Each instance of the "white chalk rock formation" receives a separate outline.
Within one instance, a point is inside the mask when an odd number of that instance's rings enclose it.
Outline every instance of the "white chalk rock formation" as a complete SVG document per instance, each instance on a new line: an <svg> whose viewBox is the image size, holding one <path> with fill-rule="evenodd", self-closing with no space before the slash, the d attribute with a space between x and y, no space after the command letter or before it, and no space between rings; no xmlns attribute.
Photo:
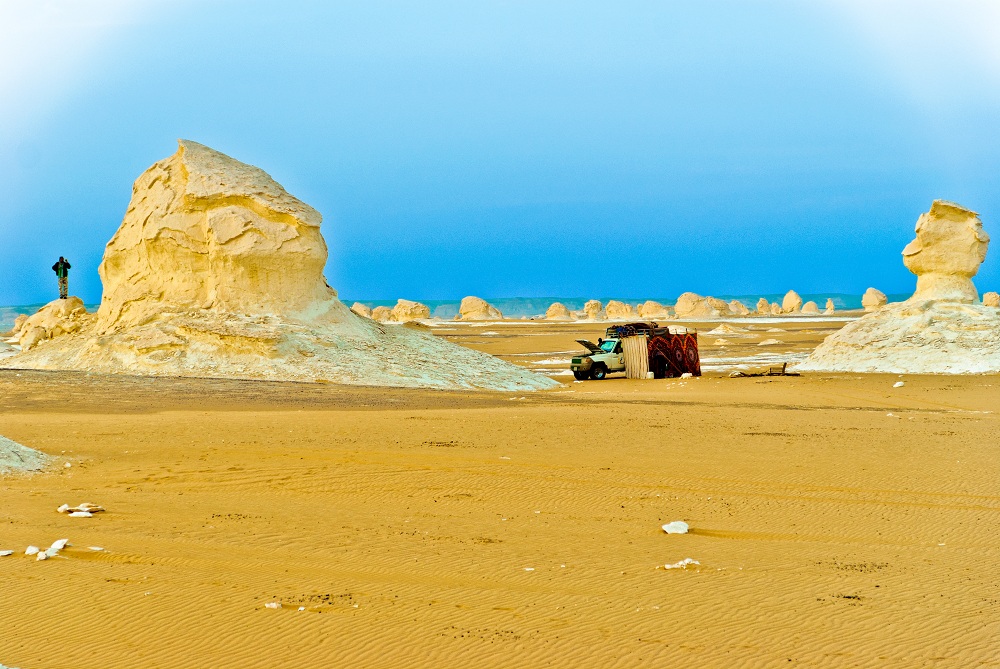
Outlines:
<svg viewBox="0 0 1000 669"><path fill-rule="evenodd" d="M783 313L787 314L796 313L801 310L803 302L802 298L793 290L789 290L786 294L783 299L781 307Z"/></svg>
<svg viewBox="0 0 1000 669"><path fill-rule="evenodd" d="M976 214L955 204L936 201L929 212L920 217L916 227L917 239L904 250L904 264L918 276L916 293L906 301L885 306L849 324L823 342L797 369L806 371L843 371L847 372L912 373L1000 373L1000 311L974 302L977 294L971 280L985 256L988 239Z"/></svg>
<svg viewBox="0 0 1000 669"><path fill-rule="evenodd" d="M766 298L762 297L757 302L756 310L756 314L763 316L770 315L771 311L771 306L769 302Z"/></svg>
<svg viewBox="0 0 1000 669"><path fill-rule="evenodd" d="M63 334L72 334L92 325L94 316L87 313L81 298L71 296L65 299L57 299L42 307L39 311L23 320L15 336L22 351L27 351Z"/></svg>
<svg viewBox="0 0 1000 669"><path fill-rule="evenodd" d="M29 448L0 435L0 475L13 471L37 471L43 469L50 460L49 457L38 451Z"/></svg>
<svg viewBox="0 0 1000 669"><path fill-rule="evenodd" d="M605 308L606 317L610 320L625 320L633 318L635 314L631 305L615 300L610 300L607 304Z"/></svg>
<svg viewBox="0 0 1000 669"><path fill-rule="evenodd" d="M675 305L675 314L680 318L714 318L733 315L729 305L724 301L710 296L704 297L692 292L686 292L679 296Z"/></svg>
<svg viewBox="0 0 1000 669"><path fill-rule="evenodd" d="M557 302L550 305L546 311L545 318L546 320L555 321L566 321L573 320L573 316L567 307L561 303Z"/></svg>
<svg viewBox="0 0 1000 669"><path fill-rule="evenodd" d="M783 314L782 306L777 303L772 303L770 306L771 315L775 315L775 316Z"/></svg>
<svg viewBox="0 0 1000 669"><path fill-rule="evenodd" d="M751 316L751 310L738 300L731 300L728 305L730 313L739 316Z"/></svg>
<svg viewBox="0 0 1000 669"><path fill-rule="evenodd" d="M382 323L387 323L392 321L393 315L393 309L386 306L377 306L372 310L371 317L372 319Z"/></svg>
<svg viewBox="0 0 1000 669"><path fill-rule="evenodd" d="M887 298L885 294L878 290L872 287L869 287L862 297L862 306L866 312L872 312L884 307L887 303Z"/></svg>
<svg viewBox="0 0 1000 669"><path fill-rule="evenodd" d="M588 320L603 320L606 316L602 303L597 300L588 300L583 307L583 312Z"/></svg>
<svg viewBox="0 0 1000 669"><path fill-rule="evenodd" d="M541 389L555 384L548 378L481 353L458 346L410 326L386 326L352 313L322 277L328 251L320 231L321 214L292 196L263 171L193 142L181 140L176 154L153 165L135 181L131 202L119 229L108 244L99 271L104 284L103 299L94 323L74 333L63 333L4 361L6 367L45 369L79 369L104 373L309 381L320 380L350 384L448 388Z"/></svg>
<svg viewBox="0 0 1000 669"><path fill-rule="evenodd" d="M832 299L828 298L825 305L824 314L831 315L835 313L835 305Z"/></svg>
<svg viewBox="0 0 1000 669"><path fill-rule="evenodd" d="M355 313L361 316L368 318L372 318L372 309L365 305L358 302L356 302L351 306L351 310Z"/></svg>
<svg viewBox="0 0 1000 669"><path fill-rule="evenodd" d="M470 296L463 298L460 304L459 313L461 320L466 321L487 321L502 320L503 318L501 311L481 298Z"/></svg>
<svg viewBox="0 0 1000 669"><path fill-rule="evenodd" d="M990 307L1000 307L1000 293L994 292L988 292L983 294L982 298L982 302L983 306Z"/></svg>
<svg viewBox="0 0 1000 669"><path fill-rule="evenodd" d="M814 301L809 301L802 305L801 313L808 315L816 315L820 314L820 312L817 303Z"/></svg>
<svg viewBox="0 0 1000 669"><path fill-rule="evenodd" d="M393 307L391 315L391 322L403 323L430 318L430 310L428 306L418 302L402 299L398 299L397 304Z"/></svg>
<svg viewBox="0 0 1000 669"><path fill-rule="evenodd" d="M643 319L663 319L669 317L669 308L662 304L648 299L647 301L639 305L636 310L639 317Z"/></svg>

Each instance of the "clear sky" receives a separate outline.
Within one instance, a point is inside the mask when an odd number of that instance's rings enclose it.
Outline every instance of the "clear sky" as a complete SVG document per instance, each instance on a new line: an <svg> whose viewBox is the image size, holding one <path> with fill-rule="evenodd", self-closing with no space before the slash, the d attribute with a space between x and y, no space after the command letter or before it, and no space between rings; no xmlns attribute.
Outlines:
<svg viewBox="0 0 1000 669"><path fill-rule="evenodd" d="M91 303L101 298L97 265L127 206L133 181L146 167L176 151L176 137L192 139L264 169L295 195L320 210L331 255L326 277L346 298L437 299L483 296L674 296L686 290L709 294L861 292L871 284L888 293L909 292L915 282L899 260L917 218L935 198L951 199L976 210L1000 245L1000 3L994 0L546 1L317 1L0 0L0 304L43 302L58 296L51 265L61 253L72 261L71 290ZM994 247L976 281L980 291L1000 289L1000 251Z"/></svg>

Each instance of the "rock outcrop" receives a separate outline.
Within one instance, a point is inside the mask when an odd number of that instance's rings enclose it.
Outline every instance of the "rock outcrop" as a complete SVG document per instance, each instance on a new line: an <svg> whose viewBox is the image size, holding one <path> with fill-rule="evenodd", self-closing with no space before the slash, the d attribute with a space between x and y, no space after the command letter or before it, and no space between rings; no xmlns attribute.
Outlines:
<svg viewBox="0 0 1000 669"><path fill-rule="evenodd" d="M371 318L376 321L383 323L387 323L393 321L393 309L386 306L376 306L372 311Z"/></svg>
<svg viewBox="0 0 1000 669"><path fill-rule="evenodd" d="M771 315L775 316L779 316L783 313L782 306L777 303L772 303L770 306Z"/></svg>
<svg viewBox="0 0 1000 669"><path fill-rule="evenodd" d="M601 302L597 300L589 300L584 304L583 311L587 320L603 320L605 317L603 306Z"/></svg>
<svg viewBox="0 0 1000 669"><path fill-rule="evenodd" d="M557 302L550 305L546 311L545 318L546 320L555 321L568 321L573 320L573 316L567 307L561 303Z"/></svg>
<svg viewBox="0 0 1000 669"><path fill-rule="evenodd" d="M1000 293L994 292L988 292L983 294L982 298L982 302L983 306L990 307L1000 307Z"/></svg>
<svg viewBox="0 0 1000 669"><path fill-rule="evenodd" d="M824 314L827 315L831 315L835 313L835 305L832 299L828 298L825 305Z"/></svg>
<svg viewBox="0 0 1000 669"><path fill-rule="evenodd" d="M862 297L862 306L866 312L872 312L882 308L887 304L887 298L885 294L878 290L872 287L869 287Z"/></svg>
<svg viewBox="0 0 1000 669"><path fill-rule="evenodd" d="M606 317L610 320L625 320L634 318L635 314L631 305L615 300L610 300L605 307L605 311Z"/></svg>
<svg viewBox="0 0 1000 669"><path fill-rule="evenodd" d="M406 323L430 318L430 310L428 306L418 302L402 299L398 299L397 304L393 307L391 317L391 322L402 323Z"/></svg>
<svg viewBox="0 0 1000 669"><path fill-rule="evenodd" d="M917 276L917 286L913 298L925 300L945 300L971 304L978 301L978 294L971 280L986 257L989 240L976 213L950 202L936 200L932 205L931 209L920 217L916 225L916 238L907 245L902 252L905 266Z"/></svg>
<svg viewBox="0 0 1000 669"><path fill-rule="evenodd" d="M782 312L786 314L796 313L800 311L803 303L802 299L794 290L790 290L786 294L783 299L781 307Z"/></svg>
<svg viewBox="0 0 1000 669"><path fill-rule="evenodd" d="M182 139L176 154L153 165L136 180L130 204L120 227L107 246L99 271L104 285L103 301L92 323L82 322L80 329L43 340L3 362L8 368L77 369L103 373L309 381L439 388L538 389L556 385L551 379L485 354L455 345L417 327L386 325L356 315L342 303L322 275L328 252L320 230L321 214L289 194L266 173L199 144Z"/></svg>
<svg viewBox="0 0 1000 669"><path fill-rule="evenodd" d="M738 300L731 300L728 305L730 313L739 316L750 316L751 312L748 307Z"/></svg>
<svg viewBox="0 0 1000 669"><path fill-rule="evenodd" d="M848 325L824 341L797 369L806 371L878 372L883 373L1000 373L1000 310L969 301L977 294L971 280L978 269L978 259L985 259L988 240L975 213L950 203L935 202L930 211L919 218L916 228L917 239L904 250L904 263L917 277L917 290L908 300L883 306Z"/></svg>
<svg viewBox="0 0 1000 669"><path fill-rule="evenodd" d="M13 338L22 351L30 350L42 342L67 334L71 334L93 325L94 316L87 313L85 306L80 298L71 296L65 299L57 299L47 304L34 314L22 320L19 326L16 321Z"/></svg>
<svg viewBox="0 0 1000 669"><path fill-rule="evenodd" d="M460 319L464 321L485 321L502 320L503 318L501 311L481 298L472 296L468 296L462 299L459 310Z"/></svg>
<svg viewBox="0 0 1000 669"><path fill-rule="evenodd" d="M771 311L771 306L769 302L766 298L761 297L758 301L756 307L756 314L761 316L770 315Z"/></svg>
<svg viewBox="0 0 1000 669"><path fill-rule="evenodd" d="M678 318L714 318L731 315L729 304L722 300L710 296L704 297L692 292L686 292L679 296L675 305L675 313Z"/></svg>
<svg viewBox="0 0 1000 669"><path fill-rule="evenodd" d="M811 315L819 315L820 313L817 303L814 301L809 301L802 305L801 312L802 314Z"/></svg>
<svg viewBox="0 0 1000 669"><path fill-rule="evenodd" d="M638 316L642 319L664 319L669 317L669 308L662 304L648 299L647 301L639 305L636 310Z"/></svg>
<svg viewBox="0 0 1000 669"><path fill-rule="evenodd" d="M368 318L372 318L372 309L365 305L358 302L356 302L351 306L351 310L355 313L361 316Z"/></svg>

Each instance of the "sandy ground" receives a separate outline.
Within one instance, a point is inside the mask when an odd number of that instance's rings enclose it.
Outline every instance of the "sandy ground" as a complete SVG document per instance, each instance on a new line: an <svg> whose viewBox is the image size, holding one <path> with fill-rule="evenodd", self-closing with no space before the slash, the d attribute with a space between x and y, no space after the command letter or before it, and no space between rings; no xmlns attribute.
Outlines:
<svg viewBox="0 0 1000 669"><path fill-rule="evenodd" d="M229 381L114 378L82 373L0 372L0 434L58 457L55 467L41 474L3 478L0 494L0 550L71 540L62 557L39 563L20 554L0 558L0 663L25 669L144 667L961 667L1000 666L1000 436L1000 377L908 377L900 389L895 376L822 375L732 379L717 371L691 380L583 382L536 394L455 393ZM550 360L578 348L573 339L601 335L594 325L441 326L439 334L534 368L559 370ZM772 352L792 356L813 346L838 324L791 324L721 348L703 342L703 358L754 356L764 336L783 340ZM89 519L67 518L55 508L86 501L103 504L109 511ZM659 526L675 519L691 523L688 535L665 535ZM686 558L701 562L686 569L656 569Z"/></svg>

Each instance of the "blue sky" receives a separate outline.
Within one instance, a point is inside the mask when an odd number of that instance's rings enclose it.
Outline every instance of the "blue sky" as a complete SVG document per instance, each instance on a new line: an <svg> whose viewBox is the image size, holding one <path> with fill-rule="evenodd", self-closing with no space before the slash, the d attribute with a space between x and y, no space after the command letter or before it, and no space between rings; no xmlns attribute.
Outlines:
<svg viewBox="0 0 1000 669"><path fill-rule="evenodd" d="M71 291L91 302L101 298L97 265L128 204L132 181L152 163L174 152L176 137L190 138L265 169L295 195L322 211L331 256L326 277L346 298L416 299L553 295L672 296L689 289L705 294L861 292L871 284L890 293L910 292L914 282L898 254L934 198L952 199L980 212L987 231L1000 238L1000 133L996 132L1000 98L1000 3L988 1L862 0L669 2L436 2L56 1L0 0L0 304L41 303L57 296L51 265L61 253L72 261ZM975 282L981 291L1000 289L1000 251L993 249Z"/></svg>

